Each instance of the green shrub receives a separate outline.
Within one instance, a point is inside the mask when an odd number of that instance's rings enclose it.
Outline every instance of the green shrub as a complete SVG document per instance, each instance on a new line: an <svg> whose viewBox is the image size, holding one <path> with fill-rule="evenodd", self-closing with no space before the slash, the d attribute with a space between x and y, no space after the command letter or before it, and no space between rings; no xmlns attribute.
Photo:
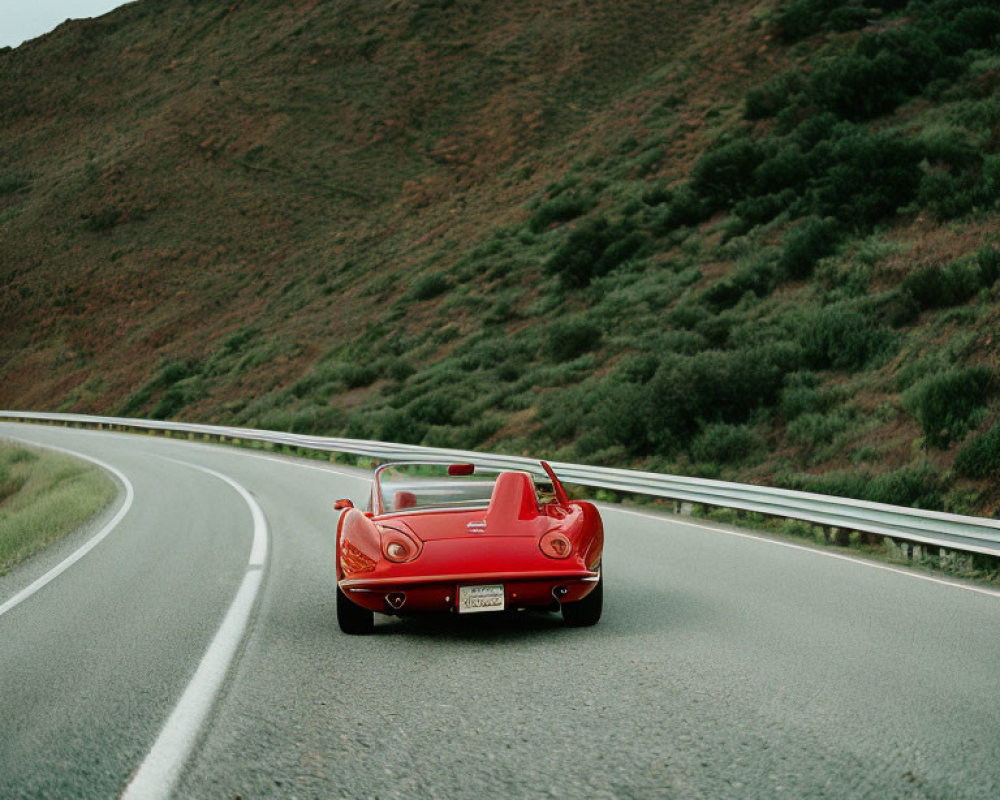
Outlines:
<svg viewBox="0 0 1000 800"><path fill-rule="evenodd" d="M934 170L923 175L917 194L916 201L922 207L930 209L938 219L943 220L959 217L971 211L977 204L979 197L977 189L977 176L968 172L956 174L942 170Z"/></svg>
<svg viewBox="0 0 1000 800"><path fill-rule="evenodd" d="M502 427L500 422L494 417L484 417L473 424L466 426L430 426L427 430L421 443L425 446L458 449L473 449L480 445L495 434Z"/></svg>
<svg viewBox="0 0 1000 800"><path fill-rule="evenodd" d="M743 197L753 185L755 171L764 160L765 154L760 145L749 138L742 137L711 150L702 156L693 167L691 175L691 187L694 192L709 203L711 207L722 208Z"/></svg>
<svg viewBox="0 0 1000 800"><path fill-rule="evenodd" d="M451 285L449 281L445 275L439 272L431 272L420 276L415 280L410 289L409 296L418 301L425 301L436 297L448 291Z"/></svg>
<svg viewBox="0 0 1000 800"><path fill-rule="evenodd" d="M199 379L200 365L194 361L170 361L162 363L158 374L148 381L133 394L118 413L128 417L147 405L158 391L162 391L157 403L151 413L152 418L165 419L174 414L181 408L202 396L202 391Z"/></svg>
<svg viewBox="0 0 1000 800"><path fill-rule="evenodd" d="M988 268L984 270L978 262L963 260L943 266L934 266L920 269L908 274L901 283L901 288L910 294L922 309L944 308L964 303L976 295L982 287L991 285L992 281L986 283L992 271Z"/></svg>
<svg viewBox="0 0 1000 800"><path fill-rule="evenodd" d="M716 311L724 310L736 305L745 294L750 293L757 297L765 297L771 293L776 283L776 270L775 265L764 260L741 267L727 278L714 284L706 289L702 296L705 302Z"/></svg>
<svg viewBox="0 0 1000 800"><path fill-rule="evenodd" d="M538 403L537 417L540 424L540 433L551 442L560 443L573 439L579 430L584 427L588 411L593 418L599 413L600 401L592 397L587 398L579 387L574 387L562 392L547 392L542 394Z"/></svg>
<svg viewBox="0 0 1000 800"><path fill-rule="evenodd" d="M250 327L244 327L229 337L224 343L222 349L222 354L228 356L237 355L243 352L251 341L259 335L260 329L252 326Z"/></svg>
<svg viewBox="0 0 1000 800"><path fill-rule="evenodd" d="M654 207L668 203L672 198L673 194L667 187L665 181L656 181L650 185L644 190L641 198L643 203L648 206Z"/></svg>
<svg viewBox="0 0 1000 800"><path fill-rule="evenodd" d="M545 264L544 269L548 274L557 275L565 288L580 288L589 284L592 279L606 274L623 262L637 254L648 241L646 236L635 231L633 222L627 220L613 225L603 216L586 222L579 229L571 233L565 242Z"/></svg>
<svg viewBox="0 0 1000 800"><path fill-rule="evenodd" d="M943 510L945 487L939 474L930 465L911 465L874 477L867 486L864 497L869 501L929 510Z"/></svg>
<svg viewBox="0 0 1000 800"><path fill-rule="evenodd" d="M785 482L788 488L803 491L859 499L867 499L867 493L872 476L856 471L845 472L837 471L830 471L821 476L807 475L799 475L788 478Z"/></svg>
<svg viewBox="0 0 1000 800"><path fill-rule="evenodd" d="M754 170L752 190L755 195L775 194L787 189L799 193L803 191L813 174L813 164L797 142L787 140L775 145L775 152L768 157Z"/></svg>
<svg viewBox="0 0 1000 800"><path fill-rule="evenodd" d="M905 95L898 84L905 69L905 62L886 53L882 53L874 58L868 58L854 54L845 55L821 64L811 75L805 92L809 100L821 108L831 111L842 118L857 121L863 121L890 112L904 99Z"/></svg>
<svg viewBox="0 0 1000 800"><path fill-rule="evenodd" d="M764 453L765 444L761 436L750 427L745 425L732 425L723 423L707 424L693 441L691 447L691 455L697 461L722 465L744 463Z"/></svg>
<svg viewBox="0 0 1000 800"><path fill-rule="evenodd" d="M927 443L934 447L945 448L968 431L973 413L985 405L993 373L988 367L957 368L934 374L917 383L902 395L903 408L916 419L924 433Z"/></svg>
<svg viewBox="0 0 1000 800"><path fill-rule="evenodd" d="M643 346L652 348L654 352L660 355L668 353L673 353L685 355L694 355L709 348L709 343L704 336L699 333L685 330L667 330L656 334L643 341ZM655 360L653 368L644 380L649 378L655 370ZM711 317L706 321L719 319L718 315ZM625 363L636 363L634 361Z"/></svg>
<svg viewBox="0 0 1000 800"><path fill-rule="evenodd" d="M654 226L654 230L661 234L668 233L676 228L693 226L703 221L711 211L709 204L694 190L690 184L686 184L671 192L669 201Z"/></svg>
<svg viewBox="0 0 1000 800"><path fill-rule="evenodd" d="M978 268L981 287L990 288L1000 277L1000 248L995 244L982 247L976 254Z"/></svg>
<svg viewBox="0 0 1000 800"><path fill-rule="evenodd" d="M787 434L790 441L809 448L813 448L832 443L836 438L850 429L856 416L856 412L852 409L840 409L832 413L807 412L796 417L788 423Z"/></svg>
<svg viewBox="0 0 1000 800"><path fill-rule="evenodd" d="M875 324L867 315L850 305L842 303L821 308L810 315L800 335L807 365L815 369L832 368L850 370L861 369L887 349L891 341L889 332Z"/></svg>
<svg viewBox="0 0 1000 800"><path fill-rule="evenodd" d="M786 276L793 279L804 279L811 275L817 261L835 253L843 234L841 225L833 218L818 219L813 217L794 229L786 236L784 250L778 263L780 271Z"/></svg>
<svg viewBox="0 0 1000 800"><path fill-rule="evenodd" d="M821 414L829 409L837 399L834 393L819 387L815 383L809 384L803 384L797 381L788 381L793 377L803 375L815 380L815 374L807 372L786 376L785 385L781 393L779 408L786 421L790 422L800 416L807 413Z"/></svg>
<svg viewBox="0 0 1000 800"><path fill-rule="evenodd" d="M933 510L941 510L944 504L945 485L941 477L932 467L924 465L909 465L889 473L875 476L860 471L840 472L829 472L822 476L794 476L786 481L788 488L882 503Z"/></svg>
<svg viewBox="0 0 1000 800"><path fill-rule="evenodd" d="M576 416L570 405L575 403L592 410L584 417L577 417L579 426L588 434L587 441L581 441L578 449L581 454L588 455L617 444L632 454L647 454L652 448L648 436L648 427L644 412L646 397L644 386L632 380L628 369L618 371L604 380L582 389L567 400L566 407L561 413Z"/></svg>
<svg viewBox="0 0 1000 800"><path fill-rule="evenodd" d="M554 225L570 221L586 213L593 208L595 203L594 199L572 194L562 194L542 204L528 220L528 227L532 233L540 234Z"/></svg>
<svg viewBox="0 0 1000 800"><path fill-rule="evenodd" d="M1000 32L1000 9L988 7L985 3L968 8L964 8L956 14L951 28L966 41L962 43L965 48L988 48L992 46Z"/></svg>
<svg viewBox="0 0 1000 800"><path fill-rule="evenodd" d="M150 418L165 420L175 415L178 411L201 398L204 394L200 378L195 377L177 381L173 383L164 390L155 406L150 413Z"/></svg>
<svg viewBox="0 0 1000 800"><path fill-rule="evenodd" d="M772 117L788 105L791 98L801 90L802 82L798 74L791 73L786 74L748 91L745 98L745 117L749 120L757 120Z"/></svg>
<svg viewBox="0 0 1000 800"><path fill-rule="evenodd" d="M709 312L701 305L690 301L680 303L666 314L666 322L671 326L675 328L692 330L701 322L711 316Z"/></svg>
<svg viewBox="0 0 1000 800"><path fill-rule="evenodd" d="M700 321L695 327L695 333L704 339L711 349L723 349L728 345L730 335L735 323L734 314L739 312L723 312L713 314Z"/></svg>
<svg viewBox="0 0 1000 800"><path fill-rule="evenodd" d="M963 48L954 46L948 37L949 32L946 26L918 22L885 29L862 37L852 52L826 62L813 72L804 93L812 103L835 112L844 119L866 120L891 111L906 98L918 93L935 79L953 79L963 67L948 54L960 52Z"/></svg>
<svg viewBox="0 0 1000 800"><path fill-rule="evenodd" d="M178 362L172 361L164 364L161 369L160 374L153 382L155 386L168 386L178 382L196 374L197 366L194 362Z"/></svg>
<svg viewBox="0 0 1000 800"><path fill-rule="evenodd" d="M386 368L386 376L391 379L398 382L402 382L406 380L416 372L416 368L407 358L394 358L389 361Z"/></svg>
<svg viewBox="0 0 1000 800"><path fill-rule="evenodd" d="M373 419L365 426L373 431L372 437L381 441L414 444L419 444L427 431L428 425L417 420L407 411L395 409L386 409L373 415ZM357 435L349 431L347 435L352 436ZM369 438L363 435L357 438Z"/></svg>
<svg viewBox="0 0 1000 800"><path fill-rule="evenodd" d="M745 225L736 227L735 233L745 232L754 226L766 223L773 219L791 207L797 201L797 194L791 189L786 189L779 192L747 197L733 205L733 211Z"/></svg>
<svg viewBox="0 0 1000 800"><path fill-rule="evenodd" d="M855 130L855 125L842 121L835 113L821 111L808 115L803 119L795 117L795 123L788 136L789 141L798 145L804 153L809 154L811 162L814 156L811 151L821 145L834 141Z"/></svg>
<svg viewBox="0 0 1000 800"><path fill-rule="evenodd" d="M827 167L810 194L809 205L816 215L833 217L864 230L870 229L876 222L895 213L898 208L912 202L919 187L922 175L920 168L922 153L918 145L900 135L889 133L870 134L860 129L839 138L832 146ZM827 157L817 153L817 159L825 161Z"/></svg>
<svg viewBox="0 0 1000 800"><path fill-rule="evenodd" d="M786 42L795 42L823 31L833 29L840 30L845 28L838 27L834 28L832 17L836 20L848 13L854 12L852 19L858 18L854 27L862 27L867 16L864 7L844 5L842 0L792 0L779 8L774 19L779 37Z"/></svg>
<svg viewBox="0 0 1000 800"><path fill-rule="evenodd" d="M1000 422L995 424L985 433L970 439L957 454L954 465L956 472L960 475L974 479L1000 479Z"/></svg>
<svg viewBox="0 0 1000 800"><path fill-rule="evenodd" d="M774 403L780 391L783 375L797 367L798 350L786 344L774 344L740 351L707 351L691 357L666 355L654 376L642 389L643 395L642 411L647 421L647 439L660 452L669 453L679 442L689 440L699 427L699 421L737 423L744 422L754 410Z"/></svg>
<svg viewBox="0 0 1000 800"><path fill-rule="evenodd" d="M568 318L562 320L558 320L549 327L545 349L545 353L552 361L559 362L569 361L597 347L600 342L602 334L597 326L582 318Z"/></svg>
<svg viewBox="0 0 1000 800"><path fill-rule="evenodd" d="M380 376L380 370L378 366L374 364L346 364L338 370L337 376L344 387L348 389L353 389L365 387L370 385Z"/></svg>
<svg viewBox="0 0 1000 800"><path fill-rule="evenodd" d="M920 305L908 290L898 287L897 289L883 294L877 301L875 308L877 316L893 328L899 328L913 323L918 319L920 311Z"/></svg>
<svg viewBox="0 0 1000 800"><path fill-rule="evenodd" d="M965 100L954 103L948 110L949 118L955 124L974 132L989 133L1000 123L1000 106L992 96L984 99L977 99Z"/></svg>

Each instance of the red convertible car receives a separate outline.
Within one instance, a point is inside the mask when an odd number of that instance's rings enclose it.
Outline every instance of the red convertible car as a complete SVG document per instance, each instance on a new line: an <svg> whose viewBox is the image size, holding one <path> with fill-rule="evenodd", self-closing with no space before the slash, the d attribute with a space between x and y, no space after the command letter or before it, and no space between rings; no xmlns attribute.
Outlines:
<svg viewBox="0 0 1000 800"><path fill-rule="evenodd" d="M368 634L374 629L374 612L395 615L424 612L480 613L529 609L560 610L567 625L594 625L601 617L603 589L602 571L603 527L598 510L589 502L571 501L548 464L540 462L548 481L538 481L528 472L487 470L470 464L390 463L375 470L368 512L356 509L350 500L338 500L334 508L341 511L336 538L337 612L340 629L349 634Z"/></svg>

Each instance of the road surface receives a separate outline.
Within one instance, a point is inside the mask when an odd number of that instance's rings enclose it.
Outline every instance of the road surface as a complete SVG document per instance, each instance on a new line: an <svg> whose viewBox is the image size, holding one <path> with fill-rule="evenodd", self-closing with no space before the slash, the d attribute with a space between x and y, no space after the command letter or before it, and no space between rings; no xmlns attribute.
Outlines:
<svg viewBox="0 0 1000 800"><path fill-rule="evenodd" d="M510 618L377 619L375 636L347 637L336 628L333 574L334 499L347 496L361 504L368 490L364 471L170 439L0 423L0 435L84 453L119 471L134 495L125 513L91 551L0 616L0 798L117 797L131 785L130 797L295 798L862 798L996 798L1000 790L1000 594L922 578L694 520L606 507L605 616L595 629L564 629L558 615L524 614ZM90 527L0 579L0 604L8 602L94 537L124 507L125 485L116 505Z"/></svg>

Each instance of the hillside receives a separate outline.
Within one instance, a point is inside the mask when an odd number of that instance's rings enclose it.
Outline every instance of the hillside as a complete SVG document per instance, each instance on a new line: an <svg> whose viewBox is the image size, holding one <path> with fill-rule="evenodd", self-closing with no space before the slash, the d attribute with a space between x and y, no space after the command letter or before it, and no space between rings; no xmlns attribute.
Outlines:
<svg viewBox="0 0 1000 800"><path fill-rule="evenodd" d="M857 5L828 0L492 3L456 0L212 3L141 0L97 20L71 23L0 56L0 407L151 416L534 454L813 489L913 505L993 514L1000 510L1000 400L996 341L1000 334L1000 13L984 0L879 0Z"/></svg>

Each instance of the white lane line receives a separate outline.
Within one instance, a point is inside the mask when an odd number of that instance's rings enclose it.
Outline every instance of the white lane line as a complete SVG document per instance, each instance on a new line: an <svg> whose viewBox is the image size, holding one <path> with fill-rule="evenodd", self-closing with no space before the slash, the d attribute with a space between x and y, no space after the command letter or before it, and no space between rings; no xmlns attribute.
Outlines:
<svg viewBox="0 0 1000 800"><path fill-rule="evenodd" d="M122 800L157 800L170 796L218 694L248 625L262 581L268 550L268 530L266 520L260 507L247 490L229 477L213 470L186 462L177 462L211 475L228 484L238 492L250 508L254 526L253 541L247 570L236 595L211 643L202 658L196 671L153 745L122 794Z"/></svg>
<svg viewBox="0 0 1000 800"><path fill-rule="evenodd" d="M917 572L878 563L862 558L777 540L763 536L720 528L657 515L610 506L602 506L603 509L624 514L629 514L660 522L666 522L710 531L790 549L901 575L910 578L921 580L992 597L1000 598L1000 591L984 587L980 587L922 574Z"/></svg>
<svg viewBox="0 0 1000 800"><path fill-rule="evenodd" d="M132 505L134 497L134 486L121 471L103 461L75 451L51 445L41 445L31 440L17 439L35 446L57 451L90 462L111 473L123 484L126 492L124 502L112 519L96 534L83 545L58 564L25 588L0 605L0 616L2 616L41 589L82 558L101 542L115 528L128 512Z"/></svg>

